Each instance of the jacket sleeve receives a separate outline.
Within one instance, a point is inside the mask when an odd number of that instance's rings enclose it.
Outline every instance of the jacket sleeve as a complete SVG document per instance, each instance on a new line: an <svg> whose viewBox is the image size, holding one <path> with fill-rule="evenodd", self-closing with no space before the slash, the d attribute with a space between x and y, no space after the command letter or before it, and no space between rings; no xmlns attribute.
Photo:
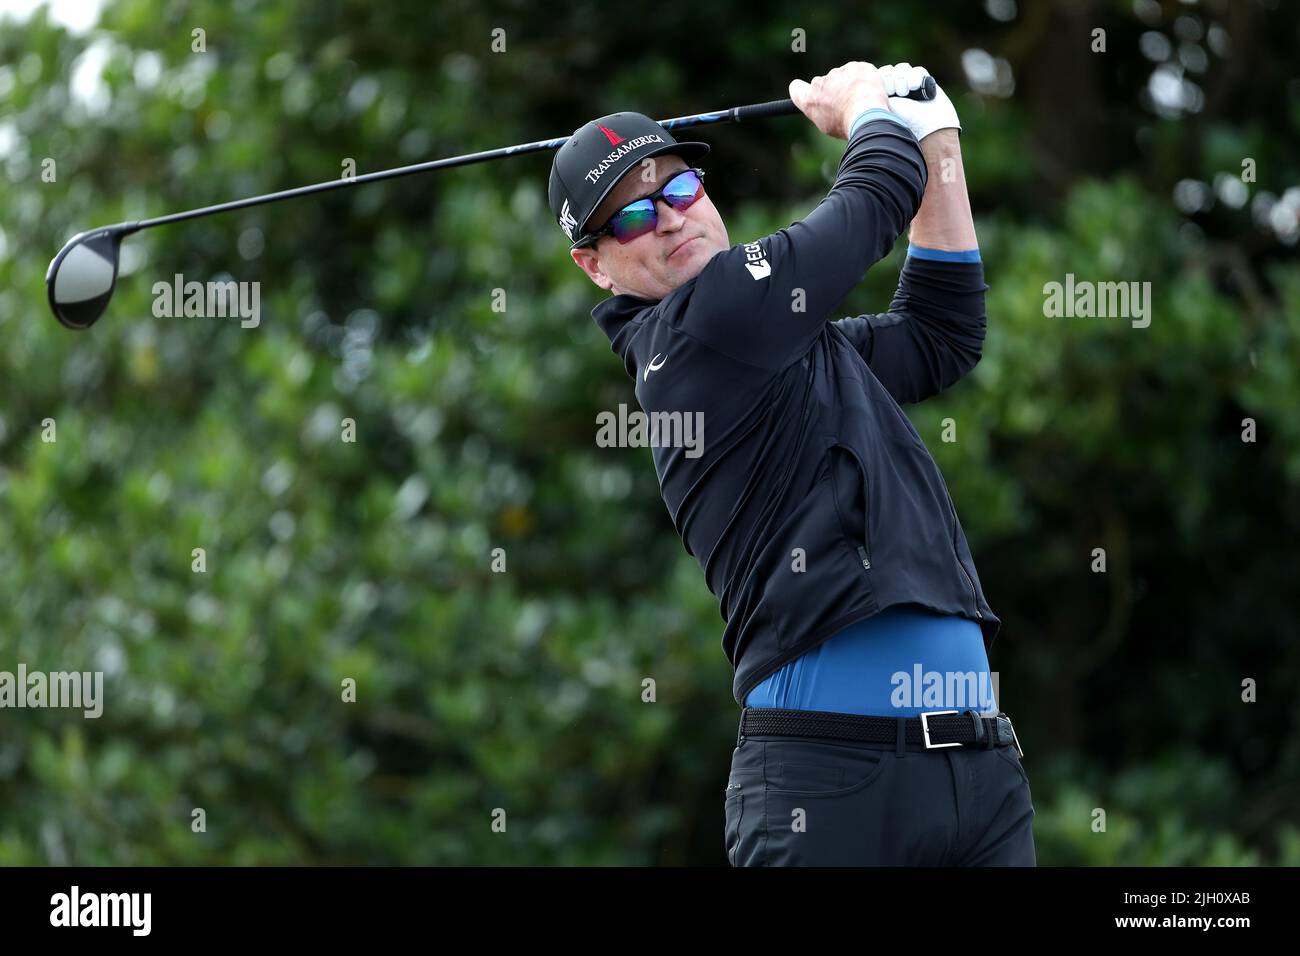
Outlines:
<svg viewBox="0 0 1300 956"><path fill-rule="evenodd" d="M680 329L710 347L744 363L778 371L806 352L849 292L862 281L869 266L883 258L915 215L924 194L928 171L918 141L906 126L887 118L871 118L854 127L834 184L828 195L804 219L750 244L736 245L712 258L697 277L680 314Z"/></svg>
<svg viewBox="0 0 1300 956"><path fill-rule="evenodd" d="M843 318L831 324L843 333L874 374L899 404L921 402L956 383L979 362L986 330L985 295L987 290L981 261L940 261L908 255L902 270L897 291L888 312Z"/></svg>

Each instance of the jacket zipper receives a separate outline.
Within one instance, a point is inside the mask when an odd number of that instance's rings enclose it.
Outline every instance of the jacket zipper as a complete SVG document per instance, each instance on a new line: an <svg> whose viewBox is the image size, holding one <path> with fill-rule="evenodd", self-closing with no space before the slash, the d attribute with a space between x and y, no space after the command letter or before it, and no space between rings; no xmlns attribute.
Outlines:
<svg viewBox="0 0 1300 956"><path fill-rule="evenodd" d="M982 613L978 607L978 598L974 584L969 574L966 570L962 562L954 547L954 554L970 586L976 614L979 619L982 619Z"/></svg>
<svg viewBox="0 0 1300 956"><path fill-rule="evenodd" d="M954 524L952 541L953 545L954 556L966 579L971 590L973 603L977 617L982 620L983 616L978 606L978 597L973 580L966 569L957 549L956 535L958 523L954 504L949 496L950 511L953 517Z"/></svg>
<svg viewBox="0 0 1300 956"><path fill-rule="evenodd" d="M857 550L863 569L869 571L872 567L867 548L870 544L869 527L870 508L869 493L869 485L863 465L855 450L847 445L842 445L852 456L858 465L858 469L862 479L863 505L864 509L863 538L863 545L858 546Z"/></svg>

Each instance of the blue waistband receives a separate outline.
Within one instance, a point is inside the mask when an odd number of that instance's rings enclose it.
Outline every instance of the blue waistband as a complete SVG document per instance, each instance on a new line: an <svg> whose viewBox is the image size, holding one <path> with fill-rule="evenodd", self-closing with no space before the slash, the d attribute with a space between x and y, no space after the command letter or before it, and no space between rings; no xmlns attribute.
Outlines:
<svg viewBox="0 0 1300 956"><path fill-rule="evenodd" d="M888 716L911 716L935 710L997 711L991 674L980 627L976 622L960 617L933 613L914 606L894 606L848 627L789 663L754 687L745 698L745 705Z"/></svg>

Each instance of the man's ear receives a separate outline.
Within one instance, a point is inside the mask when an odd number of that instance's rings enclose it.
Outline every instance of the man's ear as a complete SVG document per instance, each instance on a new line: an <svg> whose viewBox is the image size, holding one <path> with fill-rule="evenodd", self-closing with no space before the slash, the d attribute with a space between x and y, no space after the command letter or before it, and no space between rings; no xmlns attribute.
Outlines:
<svg viewBox="0 0 1300 956"><path fill-rule="evenodd" d="M609 291L612 285L612 281L601 269L597 255L589 248L571 249L571 257L596 285L604 290Z"/></svg>

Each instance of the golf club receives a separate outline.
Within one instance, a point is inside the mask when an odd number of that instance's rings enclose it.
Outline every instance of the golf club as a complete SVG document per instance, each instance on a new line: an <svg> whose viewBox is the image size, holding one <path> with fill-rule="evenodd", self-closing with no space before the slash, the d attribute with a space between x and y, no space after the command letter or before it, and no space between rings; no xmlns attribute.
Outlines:
<svg viewBox="0 0 1300 956"><path fill-rule="evenodd" d="M121 240L143 229L355 185L560 147L570 138L566 136L426 162L284 190L144 220L119 223L82 232L72 237L51 261L45 278L51 310L60 323L71 329L87 329L104 314L113 293L118 275ZM677 129L709 123L738 122L800 112L791 99L786 99L696 114L658 121L666 129ZM921 87L908 95L911 100L931 100L935 94L935 81L927 75Z"/></svg>

